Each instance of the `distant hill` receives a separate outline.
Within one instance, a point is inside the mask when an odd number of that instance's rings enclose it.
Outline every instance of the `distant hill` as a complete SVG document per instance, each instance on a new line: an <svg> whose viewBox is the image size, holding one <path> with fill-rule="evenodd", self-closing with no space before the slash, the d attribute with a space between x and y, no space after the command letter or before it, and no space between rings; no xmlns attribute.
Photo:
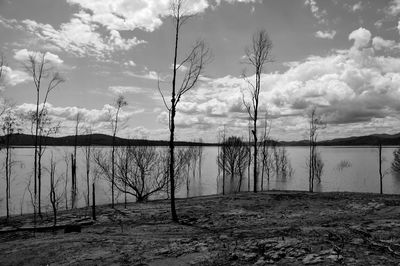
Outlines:
<svg viewBox="0 0 400 266"><path fill-rule="evenodd" d="M89 135L78 135L76 142L78 146L85 146L89 145L98 146L112 146L112 136L103 134L91 134ZM135 146L167 146L169 141L157 140L135 139L128 139L117 137L116 136L115 143L118 146L126 146L130 145ZM42 137L42 145L47 146L74 146L75 142L75 136L64 136L62 137ZM10 144L13 146L34 146L35 135L19 134L14 134L10 136ZM201 145L208 146L216 144L177 141L175 146L194 146ZM0 145L3 145L5 142L5 137L1 135L0 140Z"/></svg>
<svg viewBox="0 0 400 266"><path fill-rule="evenodd" d="M376 134L364 136L354 136L346 138L338 138L330 140L326 140L318 142L318 146L375 146L380 143L386 146L400 146L400 133L391 135L389 134ZM91 145L98 146L112 146L112 136L103 134L91 134L89 135L79 135L77 138L77 146L84 146ZM129 145L136 146L168 146L168 141L160 140L132 139L128 139L116 137L116 146L125 146ZM64 136L62 137L42 137L42 144L46 146L73 146L75 142L75 136ZM13 146L34 146L34 136L26 134L13 134L10 138L10 144ZM299 141L282 141L274 142L278 145L291 146L308 146L308 140L301 140ZM201 143L195 142L177 141L175 146L195 146L199 145L206 146L216 146L219 144L213 143ZM0 136L0 146L4 144L5 136Z"/></svg>
<svg viewBox="0 0 400 266"><path fill-rule="evenodd" d="M344 138L338 138L330 140L319 141L318 144L320 146L375 146L381 144L385 146L395 146L400 145L400 133L391 135L389 134L377 134L362 136L355 136ZM307 146L309 142L308 140L300 140L302 141L280 142L280 144L288 146Z"/></svg>

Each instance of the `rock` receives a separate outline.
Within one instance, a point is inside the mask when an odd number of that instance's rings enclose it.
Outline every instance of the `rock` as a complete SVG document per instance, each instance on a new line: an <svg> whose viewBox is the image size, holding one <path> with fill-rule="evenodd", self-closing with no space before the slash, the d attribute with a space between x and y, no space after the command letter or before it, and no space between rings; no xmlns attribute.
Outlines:
<svg viewBox="0 0 400 266"><path fill-rule="evenodd" d="M219 239L222 240L227 240L229 237L227 235L223 234L219 236Z"/></svg>
<svg viewBox="0 0 400 266"><path fill-rule="evenodd" d="M308 255L302 260L304 264L308 265L315 264L319 263L324 261L322 257L321 257L317 254L310 254Z"/></svg>
<svg viewBox="0 0 400 266"><path fill-rule="evenodd" d="M343 260L343 256L341 255L330 255L326 258L329 259L335 262L339 262Z"/></svg>
<svg viewBox="0 0 400 266"><path fill-rule="evenodd" d="M257 262L252 265L257 266L262 266L268 263L264 260L264 259L262 256L261 258L257 260Z"/></svg>

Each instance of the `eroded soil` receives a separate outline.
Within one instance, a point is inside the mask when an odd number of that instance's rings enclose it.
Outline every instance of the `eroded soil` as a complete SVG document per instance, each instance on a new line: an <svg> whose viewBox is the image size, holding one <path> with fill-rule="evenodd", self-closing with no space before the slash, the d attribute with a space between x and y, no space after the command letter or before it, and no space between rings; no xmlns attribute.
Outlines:
<svg viewBox="0 0 400 266"><path fill-rule="evenodd" d="M178 200L177 208L181 223L170 222L169 201L157 201L139 204L131 202L125 210L124 205L118 205L115 210L106 205L98 208L97 220L91 225L82 226L82 233L65 233L61 228L55 232L34 232L30 230L9 232L4 232L17 227L27 228L31 226L32 216L13 217L11 222L7 226L3 218L1 224L3 232L0 232L0 265L255 265L299 265L303 264L326 265L400 265L400 196L350 193L263 192L263 193L245 193L223 196L211 196ZM90 221L88 209L80 209L61 213L60 222L68 223ZM37 226L51 225L51 212Z"/></svg>

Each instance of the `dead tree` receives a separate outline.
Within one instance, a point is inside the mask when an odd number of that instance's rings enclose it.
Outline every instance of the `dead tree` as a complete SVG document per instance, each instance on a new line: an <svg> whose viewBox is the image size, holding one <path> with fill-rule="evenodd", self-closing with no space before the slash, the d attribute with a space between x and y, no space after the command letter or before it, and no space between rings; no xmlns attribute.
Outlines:
<svg viewBox="0 0 400 266"><path fill-rule="evenodd" d="M55 179L56 169L56 161L54 161L53 154L51 154L51 157L49 171L50 180L49 185L50 183L50 188L49 197L53 212L53 225L54 229L56 227L57 219L57 213L61 202L63 197L63 194L58 192L58 186L61 180L59 178Z"/></svg>
<svg viewBox="0 0 400 266"><path fill-rule="evenodd" d="M126 100L125 100L124 96L120 95L116 100L114 104L115 112L115 114L111 116L112 138L112 145L111 162L112 160L111 171L112 171L111 175L112 187L111 185L112 195L112 208L114 208L114 199L115 175L115 148L116 134L118 129L119 115L122 107L126 106L127 104Z"/></svg>
<svg viewBox="0 0 400 266"><path fill-rule="evenodd" d="M309 191L312 192L314 191L314 184L315 180L321 183L321 179L323 164L320 154L317 151L317 144L318 130L325 126L321 118L316 112L316 107L312 107L309 114L309 158L307 164L309 171Z"/></svg>
<svg viewBox="0 0 400 266"><path fill-rule="evenodd" d="M270 133L271 127L269 123L268 122L268 113L266 110L264 120L264 129L263 134L260 145L261 151L261 159L260 157L261 165L261 191L265 190L264 189L264 174L268 175L267 176L267 180L268 186L269 189L270 172L271 168L271 155L269 147L270 141L269 135Z"/></svg>
<svg viewBox="0 0 400 266"><path fill-rule="evenodd" d="M4 169L5 167L6 189L6 217L8 221L10 215L9 206L9 202L11 198L11 185L12 167L15 162L12 158L11 140L13 136L13 134L20 131L20 122L16 115L12 112L12 106L9 106L6 110L3 118L2 119L2 130L4 135L5 157L5 162Z"/></svg>
<svg viewBox="0 0 400 266"><path fill-rule="evenodd" d="M152 146L133 146L123 149L119 149L116 154L117 159L115 162L116 172L115 170L114 182L115 188L122 192L130 194L136 198L137 202L144 202L152 195L164 190L168 181L168 175L167 160L161 151ZM103 155L103 153L98 151L94 156L94 161L104 177L110 182L112 182L112 172L110 164L112 163L109 157ZM126 160L127 155L130 160Z"/></svg>
<svg viewBox="0 0 400 266"><path fill-rule="evenodd" d="M380 185L380 194L383 194L383 180L382 163L383 159L382 158L382 145L383 144L379 143L378 148L379 158L378 156L379 169Z"/></svg>
<svg viewBox="0 0 400 266"><path fill-rule="evenodd" d="M253 35L251 48L250 47L245 50L247 63L253 67L255 71L255 83L251 82L244 76L249 86L251 98L251 101L246 102L244 98L243 101L253 125L252 133L253 137L253 188L254 192L257 192L258 180L258 169L257 165L258 155L258 150L257 125L258 117L259 99L261 88L261 75L264 69L264 65L269 62L272 62L271 54L272 46L272 42L269 37L265 30L259 30Z"/></svg>
<svg viewBox="0 0 400 266"><path fill-rule="evenodd" d="M395 174L400 174L400 148L397 148L393 153L394 158L392 162L391 167L392 172L397 173Z"/></svg>
<svg viewBox="0 0 400 266"><path fill-rule="evenodd" d="M183 25L189 21L194 16L188 11L187 1L183 0L172 0L170 9L173 20L173 24L175 32L175 38L172 80L172 87L170 105L168 105L160 87L160 81L158 84L158 88L164 103L169 113L169 128L170 132L169 149L170 156L169 161L169 168L171 196L171 215L173 221L178 222L178 218L175 205L175 194L174 187L175 175L174 171L175 157L174 151L175 145L174 141L175 135L175 119L177 106L183 95L195 87L201 74L204 70L205 64L210 60L210 52L203 41L197 41L187 56L178 64L178 47L180 35L180 31ZM178 76L177 72L179 68L184 72L180 86L177 83ZM186 70L182 69L186 66Z"/></svg>
<svg viewBox="0 0 400 266"><path fill-rule="evenodd" d="M92 131L90 127L86 128L86 142L84 147L83 150L85 158L86 172L86 183L87 189L86 187L87 192L86 199L87 207L91 206L90 205L90 178L91 160L92 148L91 144L92 140Z"/></svg>
<svg viewBox="0 0 400 266"><path fill-rule="evenodd" d="M36 226L36 216L37 212L41 213L40 204L40 200L38 199L38 184L39 182L39 190L40 188L40 180L41 178L39 168L38 160L39 156L40 128L43 113L49 94L60 84L65 81L58 72L54 72L53 68L48 60L46 60L46 53L38 53L34 54L30 54L27 61L24 65L27 72L31 74L34 83L36 94L35 127L34 134L35 132L34 145L34 222ZM44 80L48 80L47 86L44 86L45 90L44 97L42 101L42 107L41 112L39 107L41 100L40 94L42 90ZM39 200L39 207L37 211L37 205L38 200Z"/></svg>
<svg viewBox="0 0 400 266"><path fill-rule="evenodd" d="M78 112L76 116L75 123L74 145L74 149L72 154L71 155L71 207L72 209L76 208L77 194L77 178L76 180L77 172L77 151L78 141L79 129L79 125L81 121L81 114Z"/></svg>
<svg viewBox="0 0 400 266"><path fill-rule="evenodd" d="M231 136L223 143L222 150L218 155L217 159L218 163L218 167L222 169L225 168L226 172L230 175L230 191L235 192L240 191L243 179L244 173L247 167L247 163L249 150L247 145L240 138L235 136Z"/></svg>

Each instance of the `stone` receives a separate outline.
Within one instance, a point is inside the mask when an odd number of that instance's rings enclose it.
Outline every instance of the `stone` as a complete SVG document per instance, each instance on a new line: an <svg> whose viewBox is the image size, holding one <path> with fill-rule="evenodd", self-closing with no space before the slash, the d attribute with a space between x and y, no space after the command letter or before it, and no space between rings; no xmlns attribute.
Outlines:
<svg viewBox="0 0 400 266"><path fill-rule="evenodd" d="M320 263L324 261L324 259L318 255L316 254L309 254L304 258L302 259L304 260L302 260L305 265L308 265Z"/></svg>

